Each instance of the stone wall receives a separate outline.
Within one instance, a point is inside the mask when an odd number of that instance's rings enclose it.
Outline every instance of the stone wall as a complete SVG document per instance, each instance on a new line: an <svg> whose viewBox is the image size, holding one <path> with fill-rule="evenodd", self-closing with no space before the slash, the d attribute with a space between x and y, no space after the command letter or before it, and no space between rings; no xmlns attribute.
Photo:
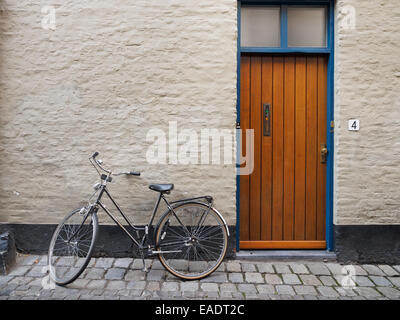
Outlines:
<svg viewBox="0 0 400 320"><path fill-rule="evenodd" d="M336 4L335 101L335 202L335 224L344 225L369 224L400 224L400 137L399 133L400 123L400 66L399 62L400 50L400 35L399 31L400 21L400 9L398 1L394 0L367 1L363 0L338 0ZM348 131L348 119L360 119L360 131L356 132Z"/></svg>
<svg viewBox="0 0 400 320"><path fill-rule="evenodd" d="M177 123L177 130L194 129L199 135L202 129L225 129L233 132L236 116L236 0L210 1L177 0L159 1L111 2L103 1L33 1L0 0L0 171L0 223L57 223L64 214L89 196L91 186L98 178L86 158L95 151L99 151L105 163L116 171L134 168L142 172L142 177L117 178L110 186L121 206L140 224L146 221L156 194L146 189L150 182L175 182L172 198L208 194L215 196L217 206L231 225L236 223L235 193L236 189L234 164L150 164L145 157L152 142L145 139L151 129L162 129L168 136L170 123ZM399 25L400 9L396 0L336 0L335 18L335 116L334 223L338 225L381 224L400 224L400 104ZM360 119L360 132L347 131L347 121L354 118ZM55 30L46 19L49 12L48 5L56 9Z"/></svg>
<svg viewBox="0 0 400 320"><path fill-rule="evenodd" d="M234 131L236 116L236 57L237 21L236 0L202 1L185 0L149 1L60 0L52 1L0 0L0 223L50 224L59 222L62 217L90 195L92 184L100 180L87 160L94 151L98 151L106 166L116 171L135 169L142 172L142 177L119 177L109 186L116 199L136 223L146 223L156 197L155 193L147 188L148 183L175 183L175 188L170 197L174 199L207 194L214 196L217 206L230 224L236 224L236 209L235 202L236 180L234 163L206 164L169 164L152 164L147 161L146 153L154 141L145 139L150 130L160 129L168 135L171 121L173 127L176 121L178 134L185 129L193 129L198 135L204 128ZM229 149L235 157L235 142ZM51 17L52 7L55 11L55 24ZM223 150L223 144L212 151Z"/></svg>

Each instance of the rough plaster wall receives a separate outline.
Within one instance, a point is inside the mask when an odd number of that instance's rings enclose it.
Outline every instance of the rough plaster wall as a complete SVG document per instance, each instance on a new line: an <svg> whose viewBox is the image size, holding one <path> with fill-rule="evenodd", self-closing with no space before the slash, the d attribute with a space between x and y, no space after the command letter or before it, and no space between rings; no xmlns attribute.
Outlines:
<svg viewBox="0 0 400 320"><path fill-rule="evenodd" d="M137 223L144 223L157 195L146 186L155 181L176 183L171 198L209 194L215 196L216 204L231 225L236 223L235 194L235 164L205 165L153 165L146 162L145 153L152 142L146 142L146 133L153 128L163 129L168 134L168 121L177 121L178 130L192 128L199 134L202 128L234 129L236 114L236 0L107 1L79 1L75 0L51 1L33 1L1 0L0 36L0 222L25 223L58 223L62 217L90 194L92 184L99 179L87 159L92 152L99 151L106 167L111 166L115 171L134 168L142 172L142 177L120 177L109 186L119 203ZM50 5L56 7L56 30L44 30L41 25L42 17L41 8Z"/></svg>
<svg viewBox="0 0 400 320"><path fill-rule="evenodd" d="M335 224L400 224L400 66L399 62L400 52L400 8L398 0L338 0L336 4L336 17L335 116ZM348 119L360 119L360 132L352 132L347 129ZM355 28L345 28L350 24L345 21L346 15L353 7L355 14Z"/></svg>

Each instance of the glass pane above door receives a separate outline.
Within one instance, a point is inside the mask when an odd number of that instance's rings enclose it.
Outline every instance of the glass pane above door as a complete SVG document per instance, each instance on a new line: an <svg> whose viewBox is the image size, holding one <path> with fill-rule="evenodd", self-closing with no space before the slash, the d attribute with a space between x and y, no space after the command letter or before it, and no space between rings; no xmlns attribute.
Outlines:
<svg viewBox="0 0 400 320"><path fill-rule="evenodd" d="M241 47L280 47L280 6L245 6L241 8Z"/></svg>
<svg viewBox="0 0 400 320"><path fill-rule="evenodd" d="M287 25L288 33L288 47L326 47L327 45L326 39L327 35L327 31L326 27L327 23L327 11L325 7L303 7L289 6L287 10L288 27Z"/></svg>

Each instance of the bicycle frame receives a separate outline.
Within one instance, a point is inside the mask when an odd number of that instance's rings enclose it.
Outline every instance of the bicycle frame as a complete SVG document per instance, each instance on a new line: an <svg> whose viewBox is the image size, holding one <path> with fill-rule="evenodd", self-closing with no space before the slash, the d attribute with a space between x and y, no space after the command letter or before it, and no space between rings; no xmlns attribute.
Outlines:
<svg viewBox="0 0 400 320"><path fill-rule="evenodd" d="M162 198L166 204L168 209L174 214L175 218L179 221L182 226L186 228L183 223L181 223L179 218L176 214L173 208L172 204L182 203L202 199L206 199L208 203L208 209L202 214L206 216L212 205L212 197L208 196L199 197L191 198L169 202L161 192L156 201L150 220L146 226L142 227L138 227L131 223L131 222L114 199L106 187L106 182L101 185L99 194L93 206L96 213L97 214L99 207L103 209L110 218L126 233L133 242L141 250L147 249L150 250L155 249L155 243L150 244L149 239L149 228L153 226L153 222ZM137 232L138 235L136 239L121 223L101 201L101 199L105 193L123 218L133 230ZM138 231L144 231L144 235L140 241ZM147 243L147 246L144 244Z"/></svg>
<svg viewBox="0 0 400 320"><path fill-rule="evenodd" d="M153 226L153 222L159 206L161 199L166 203L168 210L172 212L174 216L182 227L189 233L185 225L180 220L176 213L175 213L173 205L203 199L207 200L208 208L202 215L201 220L206 217L211 208L219 215L223 222L229 237L229 230L225 220L221 214L213 207L213 200L211 196L204 196L179 200L171 202L167 200L162 192L160 192L153 210L149 223L143 227L139 227L132 224L131 222L111 195L106 186L108 182L112 182L112 172L106 169L102 166L102 162L95 159L98 154L97 152L89 158L89 160L99 174L101 179L101 184L95 187L96 192L93 194L91 198L99 191L99 193L96 200L88 212L88 215L92 213L96 214L101 207L106 213L128 236L136 246L140 249L142 257L143 258L144 249L148 249L149 253L154 254L161 252L154 251L156 245L155 241L149 242L149 228ZM101 201L104 194L105 193L123 218L134 231L136 231L137 239L127 230ZM140 173L129 172L131 173L124 172L126 173L115 174L113 175L127 174L140 175ZM139 231L144 231L144 234L141 240L140 239ZM106 173L102 175L98 168ZM86 221L87 215L83 220L82 225ZM146 242L148 246L144 246Z"/></svg>

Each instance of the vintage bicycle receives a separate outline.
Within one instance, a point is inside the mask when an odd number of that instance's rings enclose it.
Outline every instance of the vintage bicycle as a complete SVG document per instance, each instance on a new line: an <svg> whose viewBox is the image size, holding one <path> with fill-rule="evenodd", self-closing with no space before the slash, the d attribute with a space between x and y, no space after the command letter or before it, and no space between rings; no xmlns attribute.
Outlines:
<svg viewBox="0 0 400 320"><path fill-rule="evenodd" d="M161 263L170 273L184 280L194 280L204 278L216 270L224 259L227 249L229 233L228 227L223 217L213 205L213 198L209 196L204 196L179 200L170 202L165 196L174 188L174 184L151 184L148 188L159 193L149 223L143 226L135 225L131 222L111 195L106 185L119 175L140 176L140 172L135 171L115 173L105 168L103 162L96 157L100 154L96 152L88 159L100 176L100 181L93 186L95 190L86 205L69 213L57 227L51 240L48 255L48 266L51 279L57 284L62 286L71 283L80 276L89 263L93 253L99 230L98 212L101 208L128 236L138 249L143 263L143 271L148 271L144 259L150 256L158 256ZM101 201L104 194L108 197L126 222L133 232L129 231L110 211ZM153 227L153 222L162 199L168 208L161 216L157 224Z"/></svg>

